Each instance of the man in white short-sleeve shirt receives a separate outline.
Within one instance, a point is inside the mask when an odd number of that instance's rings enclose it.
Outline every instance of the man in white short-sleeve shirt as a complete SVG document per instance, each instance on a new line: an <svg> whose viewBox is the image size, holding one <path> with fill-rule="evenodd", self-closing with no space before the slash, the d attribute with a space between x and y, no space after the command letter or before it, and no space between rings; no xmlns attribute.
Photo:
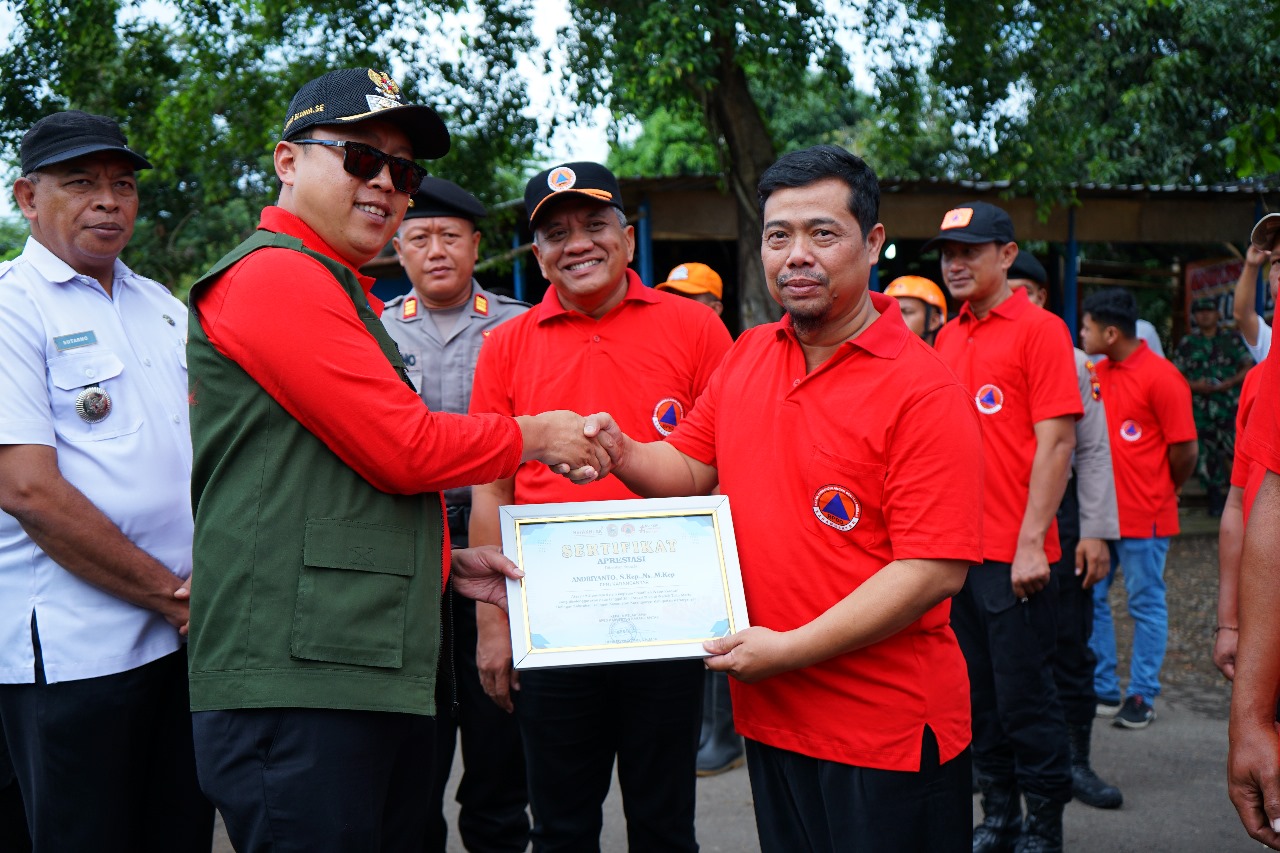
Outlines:
<svg viewBox="0 0 1280 853"><path fill-rule="evenodd" d="M1269 351L1272 338L1272 328L1259 314L1255 303L1258 274L1263 263L1270 263L1267 279L1270 295L1273 303L1280 287L1280 214L1271 213L1262 218L1254 227L1240 278L1235 287L1233 305L1233 317L1242 340L1255 362L1261 363Z"/></svg>
<svg viewBox="0 0 1280 853"><path fill-rule="evenodd" d="M150 168L110 118L70 110L42 118L24 135L14 200L32 230L21 256L0 266L0 512L0 725L22 795L34 850L209 851L213 812L196 785L186 678L187 581L191 571L190 447L185 352L186 309L164 286L134 273L117 258L131 236L138 206L135 170Z"/></svg>

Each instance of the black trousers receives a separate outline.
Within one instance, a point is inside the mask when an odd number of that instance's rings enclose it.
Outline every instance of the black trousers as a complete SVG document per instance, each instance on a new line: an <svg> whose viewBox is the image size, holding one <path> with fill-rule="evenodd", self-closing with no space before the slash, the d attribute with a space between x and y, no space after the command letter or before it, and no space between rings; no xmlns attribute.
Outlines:
<svg viewBox="0 0 1280 853"><path fill-rule="evenodd" d="M1013 594L1009 563L986 562L970 569L964 586L953 600L951 622L967 662L971 688L973 724L973 762L979 774L1016 784L1022 791L1065 803L1071 798L1070 758L1067 730L1053 675L1052 657L1057 643L1057 593L1055 581L1024 603Z"/></svg>
<svg viewBox="0 0 1280 853"><path fill-rule="evenodd" d="M428 821L425 850L431 853L444 853L449 828L442 812L445 790L460 732L463 770L456 797L460 807L457 827L465 848L472 853L522 853L527 849L530 831L524 757L516 718L500 708L482 691L476 663L476 629L475 602L450 590L445 600L445 638L436 693L437 705L435 759L431 791L426 806Z"/></svg>
<svg viewBox="0 0 1280 853"><path fill-rule="evenodd" d="M534 853L596 853L603 819L601 807L609 788L616 755L630 853L693 853L698 850L694 831L696 754L700 729L704 666L699 659L524 671L515 702L525 750L534 825L532 836Z"/></svg>
<svg viewBox="0 0 1280 853"><path fill-rule="evenodd" d="M1058 614L1057 642L1053 656L1054 678L1067 725L1087 725L1092 723L1096 712L1097 699L1094 688L1096 657L1089 644L1093 626L1093 590L1083 588L1083 577L1075 574L1075 550L1079 540L1076 480L1071 478L1058 513L1059 535L1063 552L1062 557L1052 568L1057 588Z"/></svg>
<svg viewBox="0 0 1280 853"><path fill-rule="evenodd" d="M0 722L21 792L34 851L41 853L99 851L126 853L209 852L212 843L213 809L196 785L185 648L143 666L113 675L47 684L37 656L37 683L0 685Z"/></svg>
<svg viewBox="0 0 1280 853"><path fill-rule="evenodd" d="M421 849L423 842L423 805L430 787L434 734L432 717L390 712L283 708L195 712L193 718L200 785L223 816L228 835L238 853L393 853Z"/></svg>
<svg viewBox="0 0 1280 853"><path fill-rule="evenodd" d="M749 739L745 743L761 853L963 853L970 850L972 808L970 754L968 749L944 764L939 763L938 745L932 729L923 729L920 772L869 769L820 759L769 746Z"/></svg>

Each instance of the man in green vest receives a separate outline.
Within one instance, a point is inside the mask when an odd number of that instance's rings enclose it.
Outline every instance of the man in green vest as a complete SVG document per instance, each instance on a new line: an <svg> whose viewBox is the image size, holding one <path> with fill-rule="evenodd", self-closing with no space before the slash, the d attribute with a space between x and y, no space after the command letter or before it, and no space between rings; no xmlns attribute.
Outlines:
<svg viewBox="0 0 1280 853"><path fill-rule="evenodd" d="M423 825L419 812L430 785L442 580L450 574L460 594L504 604L504 577L519 574L496 548L450 551L440 491L512 476L520 463L534 458L588 480L607 471L607 456L583 436L583 418L567 411L526 417L466 416L429 411L415 392L397 350L378 317L382 307L358 269L389 243L425 173L414 161L445 155L449 134L434 110L402 101L398 84L380 71L360 68L334 71L304 85L291 102L273 161L282 186L278 204L264 209L257 232L216 265L191 291L188 350L193 451L192 491L195 526L190 635L191 699L200 785L221 812L236 850L405 850L421 848Z"/></svg>

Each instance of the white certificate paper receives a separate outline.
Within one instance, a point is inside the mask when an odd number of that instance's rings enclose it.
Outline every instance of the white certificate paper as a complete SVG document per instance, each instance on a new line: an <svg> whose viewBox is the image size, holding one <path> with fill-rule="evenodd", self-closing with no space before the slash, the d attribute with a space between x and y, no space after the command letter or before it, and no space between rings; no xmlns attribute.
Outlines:
<svg viewBox="0 0 1280 853"><path fill-rule="evenodd" d="M706 497L584 502L500 507L503 552L526 572L521 581L506 581L514 666L518 669L707 656L702 643L749 627L728 498L718 495Z"/></svg>

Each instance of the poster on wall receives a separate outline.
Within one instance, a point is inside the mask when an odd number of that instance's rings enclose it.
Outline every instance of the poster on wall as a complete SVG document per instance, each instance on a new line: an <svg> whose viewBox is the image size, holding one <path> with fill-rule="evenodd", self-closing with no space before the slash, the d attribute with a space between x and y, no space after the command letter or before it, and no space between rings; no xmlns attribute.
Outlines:
<svg viewBox="0 0 1280 853"><path fill-rule="evenodd" d="M1191 304L1197 299L1204 297L1213 298L1217 303L1224 327L1234 328L1233 311L1234 289L1243 269L1243 260L1239 258L1219 258L1188 263L1185 272L1185 315L1189 317ZM1263 316L1270 318L1275 311L1275 299L1268 286L1266 278L1267 268L1263 267L1260 287L1266 294Z"/></svg>

